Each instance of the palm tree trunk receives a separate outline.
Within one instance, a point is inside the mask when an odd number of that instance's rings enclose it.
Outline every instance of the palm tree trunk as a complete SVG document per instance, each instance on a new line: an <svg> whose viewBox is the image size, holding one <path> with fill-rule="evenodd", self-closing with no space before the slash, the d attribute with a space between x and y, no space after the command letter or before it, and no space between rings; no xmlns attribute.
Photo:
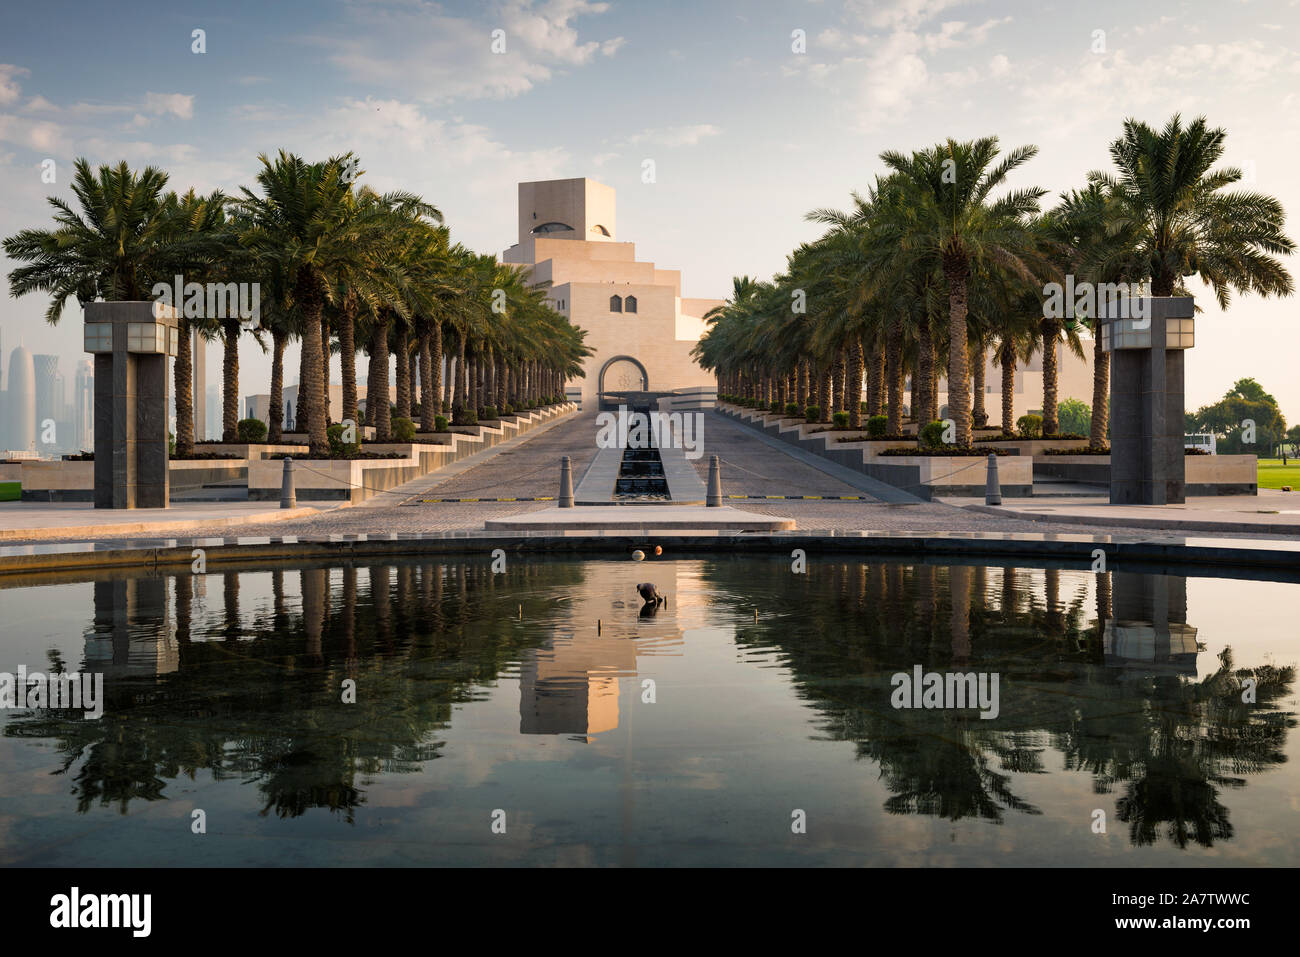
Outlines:
<svg viewBox="0 0 1300 957"><path fill-rule="evenodd" d="M182 314L178 321L178 350L174 365L174 383L176 410L176 427L175 444L177 456L186 456L193 453L195 429L193 394L193 356L189 320Z"/></svg>
<svg viewBox="0 0 1300 957"><path fill-rule="evenodd" d="M421 402L420 391L421 380L420 369L420 338L418 333L411 336L409 345L411 349L409 365L410 381L410 420L418 426Z"/></svg>
<svg viewBox="0 0 1300 957"><path fill-rule="evenodd" d="M902 344L903 334L901 317L897 316L891 320L887 336L886 349L886 375L888 392L887 413L887 434L893 436L902 434Z"/></svg>
<svg viewBox="0 0 1300 957"><path fill-rule="evenodd" d="M305 332L306 327L304 323L304 333L300 341L300 355L297 402L294 417L294 431L300 433L307 433L307 422L310 416L311 396L311 391L308 386L308 378L309 356L307 350L307 344L308 338Z"/></svg>
<svg viewBox="0 0 1300 957"><path fill-rule="evenodd" d="M850 427L856 429L861 427L861 407L862 383L864 371L863 364L863 352L861 338L857 335L852 335L850 345L847 380L848 390L846 401Z"/></svg>
<svg viewBox="0 0 1300 957"><path fill-rule="evenodd" d="M879 348L878 341L874 335L866 357L867 391L867 412L868 418L882 413L882 387L884 379L883 370L883 354Z"/></svg>
<svg viewBox="0 0 1300 957"><path fill-rule="evenodd" d="M373 324L370 347L370 362L367 387L368 418L373 417L376 442L389 442L391 438L391 412L389 400L389 380L388 315L383 315Z"/></svg>
<svg viewBox="0 0 1300 957"><path fill-rule="evenodd" d="M282 441L284 420L283 375L284 354L287 337L286 333L276 327L272 332L272 366L270 390L270 406L268 412L268 438L271 443L278 443Z"/></svg>
<svg viewBox="0 0 1300 957"><path fill-rule="evenodd" d="M432 379L433 414L441 413L446 407L443 402L443 369L444 353L442 327L440 322L433 320L430 327L430 363Z"/></svg>
<svg viewBox="0 0 1300 957"><path fill-rule="evenodd" d="M1001 354L999 360L1001 368L1001 375L1002 433L1005 437L1014 435L1014 398L1015 366L1016 358L1014 344L1010 342L1004 342L1001 348Z"/></svg>
<svg viewBox="0 0 1300 957"><path fill-rule="evenodd" d="M223 442L230 443L238 442L238 397L239 375L238 340L241 331L240 322L236 319L223 321L224 354L223 359Z"/></svg>
<svg viewBox="0 0 1300 957"><path fill-rule="evenodd" d="M827 408L831 400L831 384L828 372L824 367L818 370L815 380L815 399L813 403L817 406L818 412L815 422L826 422Z"/></svg>
<svg viewBox="0 0 1300 957"><path fill-rule="evenodd" d="M1108 423L1108 387L1110 354L1101 349L1101 336L1097 332L1094 337L1094 376L1092 408L1090 431L1090 447L1098 449L1105 446Z"/></svg>
<svg viewBox="0 0 1300 957"><path fill-rule="evenodd" d="M849 392L847 381L848 363L845 350L837 350L834 373L837 392L833 399L836 411L847 411Z"/></svg>
<svg viewBox="0 0 1300 957"><path fill-rule="evenodd" d="M435 427L434 415L438 402L440 383L435 377L435 362L440 364L441 358L440 354L435 358L432 342L437 323L429 322L425 327L420 340L421 413L421 432L432 433ZM441 352L441 344L439 340L437 352Z"/></svg>
<svg viewBox="0 0 1300 957"><path fill-rule="evenodd" d="M975 342L974 353L972 357L972 395L973 399L972 422L974 427L982 427L987 424L987 416L985 400L986 383L985 356L985 349L982 337L977 336Z"/></svg>
<svg viewBox="0 0 1300 957"><path fill-rule="evenodd" d="M919 322L916 378L919 383L917 398L917 407L914 411L914 417L920 425L925 425L937 418L937 394L935 378L935 354L931 322L928 314Z"/></svg>
<svg viewBox="0 0 1300 957"><path fill-rule="evenodd" d="M920 401L919 390L919 376L916 371L914 362L913 372L911 376L911 393L909 407L912 419L918 424L918 428L926 423L924 417L925 410ZM908 378L904 372L904 382Z"/></svg>
<svg viewBox="0 0 1300 957"><path fill-rule="evenodd" d="M410 359L408 331L403 321L399 319L399 324L394 333L396 390L396 416L409 419L411 406L410 381Z"/></svg>
<svg viewBox="0 0 1300 957"><path fill-rule="evenodd" d="M339 331L342 395L342 407L341 414L343 419L358 423L358 396L356 372L355 319L356 306L350 292L340 314Z"/></svg>
<svg viewBox="0 0 1300 957"><path fill-rule="evenodd" d="M970 393L967 316L968 309L967 290L968 263L961 257L945 254L943 266L949 292L949 338L948 401L949 417L953 419L956 427L956 444L963 447L971 446Z"/></svg>
<svg viewBox="0 0 1300 957"><path fill-rule="evenodd" d="M325 421L324 369L322 365L321 334L322 291L317 277L305 269L300 272L297 288L296 298L304 319L303 349L305 365L299 390L300 404L307 396L308 416L305 425L312 457L327 457L329 451Z"/></svg>
<svg viewBox="0 0 1300 957"><path fill-rule="evenodd" d="M1060 331L1059 321L1052 319L1044 319L1041 324L1042 338L1043 393L1042 434L1045 436L1058 434L1059 430L1057 406L1058 368L1056 349Z"/></svg>
<svg viewBox="0 0 1300 957"><path fill-rule="evenodd" d="M322 362L321 372L322 378L322 412L326 429L330 424L330 357L331 325L327 314L323 309L321 317L321 340Z"/></svg>
<svg viewBox="0 0 1300 957"><path fill-rule="evenodd" d="M466 404L468 385L468 375L466 369L466 347L465 336L462 332L458 338L458 352L456 360L456 377L455 397L453 403L453 412L457 421L463 424Z"/></svg>

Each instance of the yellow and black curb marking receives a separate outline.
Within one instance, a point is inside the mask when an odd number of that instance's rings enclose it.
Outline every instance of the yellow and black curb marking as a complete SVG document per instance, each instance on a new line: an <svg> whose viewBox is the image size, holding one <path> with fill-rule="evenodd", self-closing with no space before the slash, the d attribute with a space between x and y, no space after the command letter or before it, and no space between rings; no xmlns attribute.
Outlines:
<svg viewBox="0 0 1300 957"><path fill-rule="evenodd" d="M532 502L555 501L557 496L541 496L539 497L495 497L473 498L423 498L416 500L416 504L433 503L453 503Z"/></svg>
<svg viewBox="0 0 1300 957"><path fill-rule="evenodd" d="M723 496L729 499L762 499L783 500L865 500L867 496L848 495L850 496L824 495L750 495L738 494Z"/></svg>
<svg viewBox="0 0 1300 957"><path fill-rule="evenodd" d="M463 503L499 503L556 501L557 496L541 496L537 497L493 497L471 498L422 498L414 500L412 504ZM757 495L733 494L724 496L724 498L735 500L849 500L856 501L865 500L870 497L851 495L846 496L824 495Z"/></svg>

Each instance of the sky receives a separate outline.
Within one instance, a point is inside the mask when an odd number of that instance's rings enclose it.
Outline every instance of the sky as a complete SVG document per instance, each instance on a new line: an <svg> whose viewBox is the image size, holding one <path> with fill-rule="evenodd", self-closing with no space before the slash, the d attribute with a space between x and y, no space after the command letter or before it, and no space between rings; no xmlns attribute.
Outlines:
<svg viewBox="0 0 1300 957"><path fill-rule="evenodd" d="M253 183L258 153L287 149L312 160L354 150L370 186L414 191L442 210L454 238L479 251L499 253L515 242L517 182L587 175L617 189L619 240L637 242L638 258L683 271L684 296L725 298L733 275L772 276L795 246L821 234L803 215L816 207L844 208L884 170L878 154L995 134L1006 148L1034 143L1040 151L1009 183L1059 192L1082 186L1089 170L1110 168L1108 148L1127 116L1162 126L1175 111L1228 130L1225 164L1245 168L1253 188L1276 196L1294 217L1300 209L1296 165L1300 150L1300 0L1214 0L1210 2L1007 2L1003 0L718 0L501 0L497 2L230 0L219 3L46 1L0 7L0 236L50 223L49 195L68 199L73 159L164 167L174 189L231 190ZM1240 377L1253 376L1278 398L1290 423L1300 421L1298 299L1235 298L1226 314L1195 281L1201 315L1187 366L1187 408L1215 401ZM0 330L5 354L20 341L34 352L57 352L66 378L82 355L80 311L70 308L57 329L43 322L47 301L36 294L0 300ZM241 395L268 391L270 362L251 339L241 347ZM209 349L209 382L219 381L219 349ZM642 182L645 160L654 161L654 183ZM296 349L285 364L294 381ZM54 184L42 180L53 159Z"/></svg>

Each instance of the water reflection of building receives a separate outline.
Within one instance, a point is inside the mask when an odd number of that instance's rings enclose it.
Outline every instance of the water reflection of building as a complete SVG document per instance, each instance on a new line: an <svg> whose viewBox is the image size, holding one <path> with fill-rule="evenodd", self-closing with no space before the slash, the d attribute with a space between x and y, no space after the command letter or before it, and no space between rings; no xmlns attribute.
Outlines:
<svg viewBox="0 0 1300 957"><path fill-rule="evenodd" d="M1187 597L1185 577L1116 572L1112 576L1113 616L1106 621L1103 636L1104 661L1107 667L1152 674L1197 676L1196 660L1199 647L1196 640L1197 630L1186 622Z"/></svg>
<svg viewBox="0 0 1300 957"><path fill-rule="evenodd" d="M179 666L179 651L168 600L168 578L156 577L94 582L94 614L92 626L85 636L84 671L102 673L108 678L161 675L176 671Z"/></svg>
<svg viewBox="0 0 1300 957"><path fill-rule="evenodd" d="M682 613L689 613L695 604L688 584L697 572L693 563L631 565L611 562L588 565L586 576L565 602L569 610L567 628L561 627L549 647L529 653L520 666L520 732L524 734L568 734L590 742L593 736L619 727L623 678L638 675L638 657L678 654L682 643ZM640 613L643 604L635 592L635 583L654 580L660 591L670 595L669 606L652 615ZM601 622L601 634L595 633L598 618Z"/></svg>

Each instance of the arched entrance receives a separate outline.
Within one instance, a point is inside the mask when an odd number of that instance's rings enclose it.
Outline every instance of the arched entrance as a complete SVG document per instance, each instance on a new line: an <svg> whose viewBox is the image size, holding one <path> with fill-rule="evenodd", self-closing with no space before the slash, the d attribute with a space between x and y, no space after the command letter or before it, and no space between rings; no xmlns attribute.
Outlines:
<svg viewBox="0 0 1300 957"><path fill-rule="evenodd" d="M631 393L644 393L649 391L648 373L643 364L633 357L621 355L612 357L603 364L598 375L598 400L602 409L607 403L616 406Z"/></svg>

